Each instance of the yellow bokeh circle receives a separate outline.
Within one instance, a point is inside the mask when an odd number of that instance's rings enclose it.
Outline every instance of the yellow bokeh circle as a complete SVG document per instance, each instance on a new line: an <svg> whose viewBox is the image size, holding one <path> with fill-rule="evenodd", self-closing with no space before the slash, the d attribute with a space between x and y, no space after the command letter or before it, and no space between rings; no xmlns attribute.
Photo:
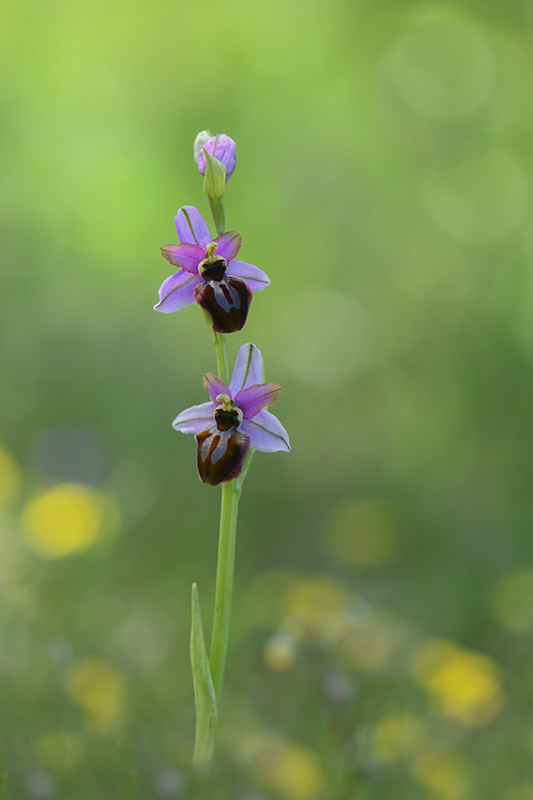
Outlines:
<svg viewBox="0 0 533 800"><path fill-rule="evenodd" d="M82 759L83 755L83 748L78 734L66 730L58 729L49 732L37 740L33 748L33 752L37 763L58 772L63 772L68 769L78 766Z"/></svg>
<svg viewBox="0 0 533 800"><path fill-rule="evenodd" d="M434 639L425 641L414 651L411 661L411 672L415 682L422 686L430 693L437 709L442 713L469 727L473 727L487 724L499 715L505 704L505 697L501 684L501 670L494 660L483 654L466 649L450 641Z"/></svg>
<svg viewBox="0 0 533 800"><path fill-rule="evenodd" d="M105 511L105 500L98 491L90 487L73 483L65 483L41 492L29 500L22 513L22 529L27 542L34 551L46 558L58 558L89 549L100 537L103 526Z"/></svg>
<svg viewBox="0 0 533 800"><path fill-rule="evenodd" d="M75 662L67 672L65 680L65 688L68 698L83 709L86 715L87 726L91 729L100 733L109 733L115 730L122 716L124 706L125 678L122 672L112 664L98 657L88 657Z"/></svg>
<svg viewBox="0 0 533 800"><path fill-rule="evenodd" d="M289 742L278 742L265 747L253 766L254 776L260 787L271 791L284 800L318 800L324 787L324 778L320 763L316 754L311 750Z"/></svg>

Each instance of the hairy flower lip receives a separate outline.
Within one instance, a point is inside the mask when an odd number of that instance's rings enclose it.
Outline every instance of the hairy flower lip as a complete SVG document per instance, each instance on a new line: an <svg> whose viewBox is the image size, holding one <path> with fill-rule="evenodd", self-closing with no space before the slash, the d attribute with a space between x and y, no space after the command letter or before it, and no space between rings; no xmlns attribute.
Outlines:
<svg viewBox="0 0 533 800"><path fill-rule="evenodd" d="M216 249L216 259L223 259L226 263L225 277L235 279L246 284L251 293L260 291L270 284L270 280L264 271L253 265L236 259L241 246L242 237L237 232L225 232L213 240L206 222L194 206L183 206L175 217L175 224L180 244L166 244L162 249L163 257L179 269L162 283L159 291L159 301L153 308L163 313L172 313L198 301L195 295L195 288L204 285L204 279L200 272L200 266Z"/></svg>
<svg viewBox="0 0 533 800"><path fill-rule="evenodd" d="M245 325L253 295L252 291L244 281L226 275L225 269L213 267L205 271L203 278L204 282L194 288L194 297L197 303L209 314L214 330L220 333L227 334L241 330Z"/></svg>
<svg viewBox="0 0 533 800"><path fill-rule="evenodd" d="M205 373L203 382L204 388L210 395L210 401L187 409L181 412L172 423L174 428L183 433L192 433L196 435L198 444L198 466L202 480L210 476L212 455L222 456L226 445L233 449L233 460L228 458L228 474L233 474L234 461L242 455L240 449L251 447L262 452L291 451L288 434L275 415L266 410L274 402L281 391L281 386L273 383L262 383L262 352L253 344L247 343L239 348L231 380L229 386L213 373ZM215 420L215 412L220 409L229 411L237 408L242 417L237 427L218 432L222 438L215 443L214 437L218 435ZM230 440L229 430L244 435L246 439ZM215 472L218 483L233 478L222 476L218 468Z"/></svg>

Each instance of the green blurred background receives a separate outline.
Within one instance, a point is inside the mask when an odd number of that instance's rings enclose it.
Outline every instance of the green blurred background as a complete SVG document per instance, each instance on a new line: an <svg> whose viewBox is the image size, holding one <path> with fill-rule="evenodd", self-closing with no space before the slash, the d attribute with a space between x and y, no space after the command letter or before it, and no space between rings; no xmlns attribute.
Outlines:
<svg viewBox="0 0 533 800"><path fill-rule="evenodd" d="M230 0L127 2L7 0L0 10L1 183L0 580L1 773L7 772L6 798L119 799L130 770L137 770L131 798L209 797L242 800L533 800L533 548L532 537L533 241L531 230L533 4L527 0L409 3L402 0L274 0L267 4ZM168 317L151 311L169 269L158 248L176 239L172 219L181 204L208 210L192 155L193 137L205 127L237 140L237 169L226 192L227 227L243 233L241 257L267 270L273 285L255 298L245 331L229 337L230 360L244 341L262 348L268 378L284 386L274 410L291 434L292 454L256 455L241 502L233 627L213 783L197 794L189 775L195 719L188 656L190 585L197 580L208 628L214 589L219 492L197 481L194 439L174 432L169 423L182 408L205 401L201 373L216 370L211 336L196 305Z"/></svg>

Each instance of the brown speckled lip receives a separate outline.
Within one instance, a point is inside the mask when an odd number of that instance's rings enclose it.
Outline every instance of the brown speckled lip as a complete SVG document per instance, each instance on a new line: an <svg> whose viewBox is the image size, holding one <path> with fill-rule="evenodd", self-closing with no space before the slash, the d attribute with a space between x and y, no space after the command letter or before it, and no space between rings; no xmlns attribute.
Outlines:
<svg viewBox="0 0 533 800"><path fill-rule="evenodd" d="M230 423L230 419L222 418L213 426L202 431L196 435L197 447L197 464L199 476L203 483L215 486L234 479L240 474L246 454L250 446L250 438L247 434L240 432L234 424L226 428L220 428L220 421L224 426Z"/></svg>
<svg viewBox="0 0 533 800"><path fill-rule="evenodd" d="M197 303L210 315L214 331L221 333L229 333L241 330L246 321L253 294L251 290L246 283L238 278L226 276L221 280L210 280L194 288L194 297Z"/></svg>

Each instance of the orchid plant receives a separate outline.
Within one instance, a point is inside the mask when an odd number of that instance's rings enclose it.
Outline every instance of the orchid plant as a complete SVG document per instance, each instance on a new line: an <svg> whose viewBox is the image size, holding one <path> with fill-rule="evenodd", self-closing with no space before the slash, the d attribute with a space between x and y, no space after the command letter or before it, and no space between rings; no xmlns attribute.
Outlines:
<svg viewBox="0 0 533 800"><path fill-rule="evenodd" d="M289 436L279 420L267 409L275 402L282 388L276 383L263 383L263 364L261 351L252 343L244 344L239 348L231 378L228 367L226 335L244 328L254 292L262 290L270 284L268 276L258 267L237 259L242 241L240 234L225 231L224 189L236 166L236 144L225 133L214 136L203 130L195 139L194 155L199 171L204 177L204 187L218 235L212 239L209 226L194 206L182 206L174 219L179 243L162 247L162 255L178 270L164 281L159 290L159 301L153 308L164 313L175 312L195 302L203 309L213 330L218 374L206 373L203 377L203 385L211 400L182 411L171 425L183 434L194 433L197 444L197 466L200 479L205 484L222 487L215 606L209 654L203 632L197 586L192 587L191 658L196 708L196 728L194 766L197 771L206 771L211 761L220 706L229 636L238 506L244 480L254 451L269 452L290 451Z"/></svg>

